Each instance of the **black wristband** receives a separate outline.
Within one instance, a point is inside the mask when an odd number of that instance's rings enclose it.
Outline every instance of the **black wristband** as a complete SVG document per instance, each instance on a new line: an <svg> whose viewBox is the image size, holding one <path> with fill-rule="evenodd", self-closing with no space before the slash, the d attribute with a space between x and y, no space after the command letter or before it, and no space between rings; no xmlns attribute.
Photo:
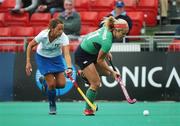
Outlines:
<svg viewBox="0 0 180 126"><path fill-rule="evenodd" d="M73 70L72 67L68 67L67 69L69 69Z"/></svg>

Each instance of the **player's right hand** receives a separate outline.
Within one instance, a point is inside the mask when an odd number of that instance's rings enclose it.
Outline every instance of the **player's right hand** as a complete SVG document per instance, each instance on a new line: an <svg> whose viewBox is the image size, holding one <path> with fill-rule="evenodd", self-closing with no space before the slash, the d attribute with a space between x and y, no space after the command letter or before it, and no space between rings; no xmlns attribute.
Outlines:
<svg viewBox="0 0 180 126"><path fill-rule="evenodd" d="M31 75L32 69L31 63L26 63L26 75L29 76Z"/></svg>

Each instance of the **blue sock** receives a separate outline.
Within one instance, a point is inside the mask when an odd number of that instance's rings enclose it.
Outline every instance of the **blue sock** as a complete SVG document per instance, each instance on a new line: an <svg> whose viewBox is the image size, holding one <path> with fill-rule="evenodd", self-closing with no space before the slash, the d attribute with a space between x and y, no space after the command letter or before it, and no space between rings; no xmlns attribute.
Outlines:
<svg viewBox="0 0 180 126"><path fill-rule="evenodd" d="M42 83L43 83L43 84L47 89L47 84L45 78Z"/></svg>
<svg viewBox="0 0 180 126"><path fill-rule="evenodd" d="M55 104L56 100L56 90L54 89L50 90L48 90L48 99L51 107L52 106L56 106L56 102Z"/></svg>
<svg viewBox="0 0 180 126"><path fill-rule="evenodd" d="M46 93L47 95L48 91L47 88L48 90L48 86L44 77L41 76L39 79L39 81L42 85L42 91Z"/></svg>
<svg viewBox="0 0 180 126"><path fill-rule="evenodd" d="M45 79L44 78L43 84L45 88L45 92L47 95L48 90L48 86Z"/></svg>

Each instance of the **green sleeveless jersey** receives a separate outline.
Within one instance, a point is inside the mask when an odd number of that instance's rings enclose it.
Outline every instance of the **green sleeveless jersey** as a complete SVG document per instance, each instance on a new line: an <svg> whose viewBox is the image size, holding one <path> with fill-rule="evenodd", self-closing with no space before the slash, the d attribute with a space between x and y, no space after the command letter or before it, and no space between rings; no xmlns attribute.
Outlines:
<svg viewBox="0 0 180 126"><path fill-rule="evenodd" d="M86 35L84 39L83 40L83 41L80 46L81 46L82 49L90 54L98 54L99 50L101 50L106 53L108 53L111 48L112 44L112 39L113 41L112 34L106 27L103 27L99 29Z"/></svg>

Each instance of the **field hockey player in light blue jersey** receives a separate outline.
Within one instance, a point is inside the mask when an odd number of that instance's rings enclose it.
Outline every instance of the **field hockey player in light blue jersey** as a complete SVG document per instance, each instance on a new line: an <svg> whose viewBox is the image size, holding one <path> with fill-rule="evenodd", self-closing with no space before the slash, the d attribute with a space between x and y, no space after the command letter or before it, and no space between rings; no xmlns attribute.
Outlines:
<svg viewBox="0 0 180 126"><path fill-rule="evenodd" d="M29 77L30 76L32 71L32 66L30 61L31 49L37 45L36 58L36 63L41 74L44 75L48 90L47 93L48 94L49 106L50 109L49 114L53 115L56 114L56 88L64 88L65 86L66 80L64 74L64 70L67 74L71 74L72 70L71 59L69 51L69 40L65 33L63 32L64 26L63 22L61 20L57 19L52 19L49 24L49 25L48 29L46 29L40 32L28 45L27 49L26 66L26 73ZM65 60L67 65L67 69L65 71L65 65L63 61L65 57Z"/></svg>

